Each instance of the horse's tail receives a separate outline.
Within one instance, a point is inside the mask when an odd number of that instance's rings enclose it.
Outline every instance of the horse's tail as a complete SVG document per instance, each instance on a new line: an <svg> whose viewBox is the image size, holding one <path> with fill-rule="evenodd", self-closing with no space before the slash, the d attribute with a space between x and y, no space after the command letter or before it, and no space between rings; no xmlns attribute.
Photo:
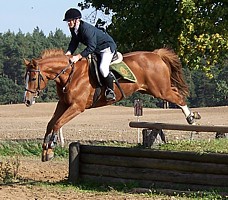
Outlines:
<svg viewBox="0 0 228 200"><path fill-rule="evenodd" d="M188 86L184 80L183 75L182 65L176 53L169 49L164 48L160 49L157 49L152 52L158 54L170 69L171 71L171 85L177 87L180 93L184 96L188 96L189 94Z"/></svg>

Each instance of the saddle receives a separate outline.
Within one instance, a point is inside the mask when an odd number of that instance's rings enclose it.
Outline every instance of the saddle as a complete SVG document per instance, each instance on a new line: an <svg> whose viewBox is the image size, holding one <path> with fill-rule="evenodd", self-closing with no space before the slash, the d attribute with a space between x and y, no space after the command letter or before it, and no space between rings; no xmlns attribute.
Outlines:
<svg viewBox="0 0 228 200"><path fill-rule="evenodd" d="M112 74L116 83L121 79L130 81L131 82L135 82L137 81L135 76L131 70L126 64L123 60L123 57L121 53L116 51L113 56L112 60L110 64L110 71ZM100 72L99 68L100 60L100 56L96 54L90 54L88 58L89 64L89 71L91 78L97 83L95 84L101 87L104 85L103 82L103 77Z"/></svg>
<svg viewBox="0 0 228 200"><path fill-rule="evenodd" d="M114 81L117 86L121 92L124 98L126 97L124 93L124 92L120 86L119 81L121 79L125 79L129 81L136 82L136 78L135 76L128 66L123 62L123 58L122 54L116 51L117 52L115 52L110 65L110 71L114 79ZM100 72L99 68L100 60L100 56L96 54L90 54L87 59L88 59L89 63L89 75L95 85L94 85L96 89L95 92L93 99L93 103L92 107L94 107L99 98L101 93L101 89L104 84L104 79Z"/></svg>

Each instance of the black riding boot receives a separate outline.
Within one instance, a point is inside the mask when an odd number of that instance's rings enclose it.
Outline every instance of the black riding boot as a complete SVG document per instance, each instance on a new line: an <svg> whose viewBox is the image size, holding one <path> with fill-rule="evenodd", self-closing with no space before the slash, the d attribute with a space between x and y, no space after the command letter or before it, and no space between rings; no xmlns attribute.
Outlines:
<svg viewBox="0 0 228 200"><path fill-rule="evenodd" d="M104 80L107 88L105 92L106 100L109 101L114 101L116 100L115 95L113 88L113 77L109 72L109 74Z"/></svg>

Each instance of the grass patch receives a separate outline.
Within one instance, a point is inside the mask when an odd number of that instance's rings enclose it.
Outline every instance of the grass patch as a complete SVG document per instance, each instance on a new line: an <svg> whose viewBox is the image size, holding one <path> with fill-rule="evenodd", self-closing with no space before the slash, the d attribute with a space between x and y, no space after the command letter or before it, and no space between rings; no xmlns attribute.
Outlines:
<svg viewBox="0 0 228 200"><path fill-rule="evenodd" d="M178 151L190 151L200 153L222 153L227 154L228 152L228 147L227 149L228 144L228 140L226 139L213 139L209 140L187 140L175 141L167 142L169 143L159 145L159 150Z"/></svg>
<svg viewBox="0 0 228 200"><path fill-rule="evenodd" d="M190 151L200 153L223 153L228 154L228 139L212 139L210 140L187 140L175 141L171 141L165 144L156 145L151 147L159 150L176 151ZM29 140L25 141L0 141L0 155L3 156L40 156L42 151L42 142L35 140ZM124 142L113 141L103 142L97 141L93 143L89 143L92 145L107 146L119 147L138 148L143 148L142 145L135 144L131 144ZM61 148L58 144L55 149L55 158L68 158L68 152L69 154L68 145Z"/></svg>
<svg viewBox="0 0 228 200"><path fill-rule="evenodd" d="M62 193L69 191L72 193L81 193L84 197L88 196L88 198L93 196L95 200L96 199L107 199L112 196L112 200L115 195L119 199L149 199L153 200L157 199L161 200L199 200L197 199L204 200L212 200L210 199L218 200L222 200L225 198L216 191L197 191L190 193L174 193L173 195L162 192L153 188L142 188L138 187L138 184L133 182L128 184L119 183L117 184L112 183L111 185L107 184L101 184L97 182L91 181L82 181L76 184L73 184L66 181L63 181L55 183L48 183L40 182L36 184L33 183L32 185L42 187L49 189L53 189ZM139 190L145 190L141 193L133 192L138 189Z"/></svg>
<svg viewBox="0 0 228 200"><path fill-rule="evenodd" d="M124 199L134 199L134 197L138 197L137 200L140 196L147 199L161 199L166 200L171 199L186 200L199 200L197 199L206 200L212 199L221 200L225 198L219 194L219 191L199 191L184 193L175 193L174 191L173 195L166 195L165 192L158 192L160 191L154 188L140 188L138 184L134 182L126 184L120 183L115 183L117 184L112 183L111 185L107 184L101 184L97 182L91 181L81 181L81 182L77 184L73 184L66 181L64 182L65 181L61 182L55 183L51 185L49 183L49 186L53 186L57 187L62 190L66 190L69 189L83 193L97 194L104 195L112 193L112 194L125 197ZM143 191L142 193L135 192L136 190L140 191L144 190Z"/></svg>
<svg viewBox="0 0 228 200"><path fill-rule="evenodd" d="M3 156L41 156L42 150L42 143L39 141L1 141L0 144L0 155ZM60 158L67 158L68 156L68 147L65 147L63 148L59 146L58 145L55 149L55 157Z"/></svg>

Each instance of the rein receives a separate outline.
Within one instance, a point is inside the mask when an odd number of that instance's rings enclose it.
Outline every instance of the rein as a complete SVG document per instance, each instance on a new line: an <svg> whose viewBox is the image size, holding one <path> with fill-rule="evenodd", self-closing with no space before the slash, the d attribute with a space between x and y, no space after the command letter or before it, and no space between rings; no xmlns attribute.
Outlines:
<svg viewBox="0 0 228 200"><path fill-rule="evenodd" d="M66 82L64 87L63 88L63 92L66 93L67 92L66 89L67 85L71 82L74 71L74 63L72 62L68 64L67 67L66 67L59 72L61 73L58 73L54 79L51 79L55 81L55 80L61 76L61 75L65 73L68 68L72 67L72 69Z"/></svg>
<svg viewBox="0 0 228 200"><path fill-rule="evenodd" d="M60 77L60 75L64 74L68 68L73 66L74 67L73 63L74 64L73 62L70 63L66 66L68 67L66 67L59 72L61 73L58 73L54 79L51 80L55 80Z"/></svg>

